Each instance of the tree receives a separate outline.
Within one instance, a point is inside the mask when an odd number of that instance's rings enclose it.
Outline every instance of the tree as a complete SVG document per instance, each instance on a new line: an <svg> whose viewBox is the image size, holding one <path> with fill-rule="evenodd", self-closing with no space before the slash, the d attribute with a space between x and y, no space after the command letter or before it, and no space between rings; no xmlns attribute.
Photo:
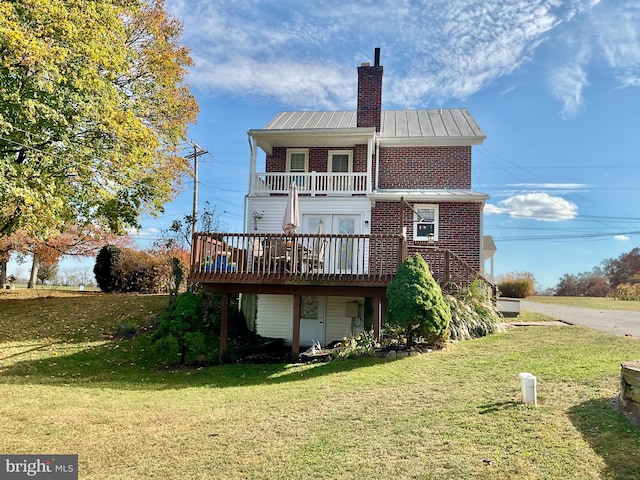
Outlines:
<svg viewBox="0 0 640 480"><path fill-rule="evenodd" d="M401 265L387 288L387 296L389 300L387 315L387 322L391 325L405 329L408 344L412 343L413 339L419 336L425 337L429 341L446 341L449 337L449 324L451 320L451 313L448 305L444 300L441 289L431 274L428 266L422 257L417 254L407 258Z"/></svg>
<svg viewBox="0 0 640 480"><path fill-rule="evenodd" d="M58 272L58 266L56 263L52 264L45 262L40 264L37 275L37 278L43 286L46 280L52 281L55 280Z"/></svg>
<svg viewBox="0 0 640 480"><path fill-rule="evenodd" d="M611 288L614 289L619 285L629 283L634 283L640 273L640 247L635 247L630 252L622 254L616 259L607 259L602 261L603 269Z"/></svg>
<svg viewBox="0 0 640 480"><path fill-rule="evenodd" d="M145 212L156 214L162 211L162 205L171 199L181 176L190 170L188 162L177 154L177 146L185 136L187 125L195 120L198 105L182 81L191 61L188 50L178 44L182 25L165 13L163 0L69 0L63 2L0 0L0 240L21 229L33 237L46 239L69 223L81 226L94 224L119 234L136 225L139 215Z"/></svg>

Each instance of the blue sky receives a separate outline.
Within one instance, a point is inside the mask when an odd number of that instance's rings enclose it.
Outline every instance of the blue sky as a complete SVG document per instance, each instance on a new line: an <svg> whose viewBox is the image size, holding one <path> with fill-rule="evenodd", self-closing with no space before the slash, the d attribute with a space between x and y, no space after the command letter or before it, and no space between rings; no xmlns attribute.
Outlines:
<svg viewBox="0 0 640 480"><path fill-rule="evenodd" d="M191 128L188 137L210 152L201 158L199 190L200 207L206 199L215 206L224 229L242 232L244 196L248 185L249 150L246 133L249 128L262 128L278 111L355 109L358 64L373 61L374 48L379 47L384 68L383 109L467 107L487 135L487 141L473 150L473 189L490 195L484 219L485 233L493 236L496 244L495 274L529 270L543 287L555 286L562 274L584 272L639 245L640 233L639 190L640 158L640 4L635 0L321 0L310 2L295 0L167 0L167 9L184 23L183 43L190 47L195 64L187 79L201 107L198 123ZM187 190L156 220L144 220L138 243L148 245L161 229L191 210L193 184L186 183Z"/></svg>

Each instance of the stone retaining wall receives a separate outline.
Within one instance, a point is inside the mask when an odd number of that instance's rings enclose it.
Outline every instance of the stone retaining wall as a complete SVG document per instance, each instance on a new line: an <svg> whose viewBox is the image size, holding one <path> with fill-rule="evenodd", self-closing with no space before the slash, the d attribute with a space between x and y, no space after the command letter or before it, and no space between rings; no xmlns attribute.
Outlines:
<svg viewBox="0 0 640 480"><path fill-rule="evenodd" d="M628 362L620 364L622 368L621 375L621 386L619 398L621 404L624 409L639 418L640 418L640 361L633 362Z"/></svg>

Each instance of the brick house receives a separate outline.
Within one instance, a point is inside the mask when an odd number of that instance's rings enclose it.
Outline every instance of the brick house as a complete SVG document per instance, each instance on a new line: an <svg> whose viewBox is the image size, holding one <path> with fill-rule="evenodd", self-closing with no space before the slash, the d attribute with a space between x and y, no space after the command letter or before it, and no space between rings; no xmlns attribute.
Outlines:
<svg viewBox="0 0 640 480"><path fill-rule="evenodd" d="M295 357L300 348L317 342L324 345L367 329L380 336L386 301L386 287L403 259L414 252L422 254L437 281L465 284L483 272L483 208L488 196L471 190L472 146L483 143L485 136L467 109L382 110L382 69L379 52L376 48L374 65L364 64L358 67L358 90L357 111L323 112L280 112L262 129L249 129L250 175L243 233L200 233L195 236L191 278L210 290L227 294L242 293L243 311L249 325L261 336L282 338L291 345ZM294 184L296 189L299 219L295 233L283 233L283 218ZM258 151L264 154L264 168L258 172ZM226 335L220 350L225 351Z"/></svg>

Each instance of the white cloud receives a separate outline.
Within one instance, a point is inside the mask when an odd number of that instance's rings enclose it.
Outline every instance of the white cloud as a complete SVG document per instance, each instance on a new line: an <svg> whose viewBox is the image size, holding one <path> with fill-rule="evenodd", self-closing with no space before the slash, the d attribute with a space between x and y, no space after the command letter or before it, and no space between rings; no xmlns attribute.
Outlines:
<svg viewBox="0 0 640 480"><path fill-rule="evenodd" d="M499 214L507 214L512 218L531 219L545 221L560 221L573 219L577 214L578 208L575 204L557 196L552 196L546 193L528 193L516 195L501 201L496 205L488 205L484 208L486 213Z"/></svg>
<svg viewBox="0 0 640 480"><path fill-rule="evenodd" d="M572 65L568 65L557 70L551 74L550 82L553 95L560 100L563 106L561 112L562 118L570 118L578 113L583 103L583 89L588 84L587 75L583 67L579 62Z"/></svg>
<svg viewBox="0 0 640 480"><path fill-rule="evenodd" d="M551 94L561 102L561 115L567 119L575 115L583 108L590 70L596 60L603 61L613 72L621 87L640 86L640 8L636 0L605 2L598 0L396 0L321 0L316 2L248 0L167 0L167 9L184 22L183 40L191 47L196 64L188 80L193 86L213 94L256 95L275 99L296 108L340 109L353 107L356 78L355 67L365 61L373 62L373 47L381 47L385 76L384 102L391 107L421 107L469 97L499 79L511 74L530 62L540 45L550 41L550 57L546 59Z"/></svg>
<svg viewBox="0 0 640 480"><path fill-rule="evenodd" d="M472 95L498 78L511 73L527 62L547 33L561 23L568 9L555 0L432 0L410 1L386 0L379 2L357 0L326 0L314 3L283 0L277 3L260 0L221 0L214 2L178 0L169 0L166 8L185 23L183 39L192 49L196 64L189 81L196 87L216 93L274 96L283 102L298 106L301 97L307 107L352 107L355 82L355 66L364 61L373 61L373 47L382 47L382 64L386 67L385 102L410 107ZM580 0L569 0L569 5L580 4Z"/></svg>
<svg viewBox="0 0 640 480"><path fill-rule="evenodd" d="M598 15L594 22L595 30L598 43L606 60L613 69L622 86L638 86L640 82L640 5L635 1L618 1L606 8L597 9Z"/></svg>
<svg viewBox="0 0 640 480"><path fill-rule="evenodd" d="M620 234L614 236L614 239L620 241L629 241L630 239L631 238L626 235Z"/></svg>

